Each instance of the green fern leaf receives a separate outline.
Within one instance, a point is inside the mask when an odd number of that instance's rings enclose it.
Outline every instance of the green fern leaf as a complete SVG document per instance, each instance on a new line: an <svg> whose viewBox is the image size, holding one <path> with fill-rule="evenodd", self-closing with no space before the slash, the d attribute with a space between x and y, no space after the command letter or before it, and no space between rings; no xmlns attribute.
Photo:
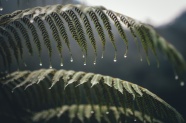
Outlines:
<svg viewBox="0 0 186 123"><path fill-rule="evenodd" d="M8 67L7 65L9 72L10 70L10 66L12 62L12 57L10 51L10 49L7 45L3 37L0 37L0 41L1 39L0 43L0 47L4 53L6 58L6 60Z"/></svg>
<svg viewBox="0 0 186 123"><path fill-rule="evenodd" d="M106 41L104 32L102 27L101 24L100 24L97 16L92 9L88 10L90 9L87 10L88 14L93 22L97 31L100 38L102 42L102 57L103 59L103 55L105 50L105 45Z"/></svg>
<svg viewBox="0 0 186 123"><path fill-rule="evenodd" d="M19 68L19 51L17 46L16 48L16 45L11 35L5 30L1 27L0 28L0 33L9 40L8 41L8 42L11 49L13 50L14 56L18 65ZM4 44L5 44L5 43L4 42Z"/></svg>
<svg viewBox="0 0 186 123"><path fill-rule="evenodd" d="M37 23L39 28L42 33L43 39L46 46L47 47L50 60L50 66L51 68L51 63L52 49L51 44L48 33L47 32L47 31L43 22L40 18L41 17L36 16L34 19Z"/></svg>
<svg viewBox="0 0 186 123"><path fill-rule="evenodd" d="M36 110L36 105L34 101L32 101L28 104L30 107L27 106L23 103L20 102L21 98L17 92L18 91L22 93L30 93L26 97L32 100L34 93L41 95L38 102L37 107L43 108L43 103L46 105L51 105L53 101L59 102L59 100L66 101L60 104L66 105L87 103L92 104L91 107L95 104L99 106L92 110L96 113L97 111L96 120L100 121L100 116L106 117L102 114L113 106L117 106L116 107L118 111L122 106L123 113L127 114L129 108L133 118L137 118L138 113L136 113L136 109L141 112L141 119L145 119L145 116L148 115L151 122L155 119L159 119L164 122L175 122L182 123L185 121L180 114L172 107L164 101L157 96L146 89L137 85L117 78L113 78L108 76L104 76L100 74L87 73L83 72L67 71L63 70L57 71L53 69L42 69L35 71L31 72L27 71L13 73L6 77L2 82L6 83L3 89L8 92L12 88L15 93L16 97L12 98L11 94L9 98L16 104L20 104L22 109L26 108L30 110ZM78 111L74 106L70 114L70 118L74 119L75 115ZM26 88L25 92L21 91L23 86ZM53 82L59 86L62 88L57 88L57 86L54 86ZM80 119L81 121L83 117L81 113ZM102 109L103 104L107 107ZM55 89L56 93L51 94ZM40 88L36 89L36 88L39 84ZM52 88L48 89L52 84ZM52 113L51 117L55 115ZM34 87L36 92L34 92ZM19 97L19 102L17 101ZM108 120L107 118L104 119Z"/></svg>
<svg viewBox="0 0 186 123"><path fill-rule="evenodd" d="M123 29L123 24L128 27L135 41L140 53L140 50L137 39L138 38L141 43L146 55L147 62L150 64L149 55L149 49L150 49L158 62L158 58L156 53L157 48L166 55L175 68L177 73L182 76L182 72L186 70L186 64L183 58L177 50L173 46L168 43L160 36L157 33L152 27L143 23L137 21L129 17L105 8L101 6L94 7L81 5L75 5L69 4L64 6L60 5L55 5L43 7L37 7L29 9L24 10L16 11L11 14L4 15L0 16L0 32L3 37L8 41L10 45L10 49L12 50L18 64L19 64L19 59L21 59L21 52L19 53L21 46L16 46L19 42L13 38L8 36L11 34L7 33L8 28L4 30L1 28L7 27L14 23L20 32L19 36L20 38L22 34L26 44L26 49L28 49L29 53L32 53L32 47L30 41L31 40L28 34L30 30L38 49L40 57L41 51L41 46L39 46L39 40L36 36L40 33L36 30L40 30L42 34L41 36L48 50L49 55L50 59L50 67L52 67L51 64L52 49L50 39L57 39L58 43L57 47L60 52L62 50L59 41L60 33L63 39L69 50L71 57L71 61L73 61L70 47L70 43L69 39L70 35L65 31L70 30L72 36L75 40L82 51L83 55L87 57L88 51L87 41L84 30L85 30L88 35L95 54L97 54L97 42L95 41L93 31L96 30L102 42L103 51L102 55L105 50L106 36L105 38L104 30L107 31L115 50L115 62L116 60L116 54L117 46L114 40L114 36L112 32L110 20L113 20L117 29L120 35L124 41L127 47L125 53L125 57L128 49L128 41L125 35L125 31ZM51 28L53 33L58 31L60 32L53 34L56 36L52 37L50 36L47 31L44 18L51 16L50 21L48 25L56 28ZM35 24L29 23L23 22L24 18L29 18L31 23L35 20L38 26L36 28ZM28 31L25 28L25 24L29 27ZM64 27L63 21L68 24ZM86 66L86 58L84 62ZM96 63L96 57L94 61ZM183 76L179 77L183 79ZM93 24L94 26L90 25ZM102 21L102 23L99 22Z"/></svg>
<svg viewBox="0 0 186 123"><path fill-rule="evenodd" d="M57 44L58 51L60 55L61 61L61 66L63 66L63 62L62 49L62 42L60 40L59 33L56 26L55 25L51 17L49 15L45 17L45 19L49 25L51 30L52 30L52 34Z"/></svg>
<svg viewBox="0 0 186 123"><path fill-rule="evenodd" d="M24 26L22 25L23 24L18 21L14 21L13 23L21 32L26 43L26 45L28 49L29 54L32 55L33 55L33 52L32 47L28 33Z"/></svg>
<svg viewBox="0 0 186 123"><path fill-rule="evenodd" d="M22 19L21 19L24 24L28 26L28 27L31 31L33 38L35 44L36 44L38 52L38 54L40 61L40 65L42 65L41 56L41 52L42 48L41 47L41 43L39 39L39 37L36 30L34 25L32 24L28 18L23 17Z"/></svg>
<svg viewBox="0 0 186 123"><path fill-rule="evenodd" d="M65 43L67 46L69 50L71 57L72 59L72 52L71 51L69 39L67 33L63 22L60 17L56 12L52 12L51 15L53 18L57 26L57 27L59 30L62 37L65 42Z"/></svg>
<svg viewBox="0 0 186 123"><path fill-rule="evenodd" d="M116 27L120 35L125 42L126 46L126 50L124 54L124 58L125 57L127 56L128 48L128 41L125 34L120 22L117 18L117 17L114 12L113 12L109 10L106 11L106 12L110 18L114 21Z"/></svg>

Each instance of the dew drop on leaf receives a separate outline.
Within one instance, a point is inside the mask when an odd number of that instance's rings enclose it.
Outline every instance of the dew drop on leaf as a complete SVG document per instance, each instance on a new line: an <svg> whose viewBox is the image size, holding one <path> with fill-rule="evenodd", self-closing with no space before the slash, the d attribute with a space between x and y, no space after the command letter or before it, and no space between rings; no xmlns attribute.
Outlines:
<svg viewBox="0 0 186 123"><path fill-rule="evenodd" d="M63 63L61 63L60 66L63 66Z"/></svg>
<svg viewBox="0 0 186 123"><path fill-rule="evenodd" d="M45 20L45 17L40 18L43 20Z"/></svg>
<svg viewBox="0 0 186 123"><path fill-rule="evenodd" d="M27 67L27 65L24 61L24 66Z"/></svg>
<svg viewBox="0 0 186 123"><path fill-rule="evenodd" d="M3 7L0 7L0 11L3 11Z"/></svg>
<svg viewBox="0 0 186 123"><path fill-rule="evenodd" d="M30 19L30 23L33 23L35 21L32 19Z"/></svg>
<svg viewBox="0 0 186 123"><path fill-rule="evenodd" d="M179 76L178 78L178 75L175 75L175 80L178 80Z"/></svg>
<svg viewBox="0 0 186 123"><path fill-rule="evenodd" d="M104 57L104 53L102 52L101 58L103 59Z"/></svg>
<svg viewBox="0 0 186 123"><path fill-rule="evenodd" d="M73 62L73 58L71 56L70 62Z"/></svg>
<svg viewBox="0 0 186 123"><path fill-rule="evenodd" d="M127 58L127 55L124 55L124 58Z"/></svg>
<svg viewBox="0 0 186 123"><path fill-rule="evenodd" d="M52 66L51 64L49 68L50 68L51 70Z"/></svg>
<svg viewBox="0 0 186 123"><path fill-rule="evenodd" d="M116 62L117 62L116 56L113 61Z"/></svg>
<svg viewBox="0 0 186 123"><path fill-rule="evenodd" d="M185 84L182 80L180 83L180 86L184 86Z"/></svg>
<svg viewBox="0 0 186 123"><path fill-rule="evenodd" d="M93 64L96 65L96 61L95 60Z"/></svg>
<svg viewBox="0 0 186 123"><path fill-rule="evenodd" d="M109 113L107 110L106 114L108 115Z"/></svg>
<svg viewBox="0 0 186 123"><path fill-rule="evenodd" d="M95 112L93 110L89 113L93 114Z"/></svg>

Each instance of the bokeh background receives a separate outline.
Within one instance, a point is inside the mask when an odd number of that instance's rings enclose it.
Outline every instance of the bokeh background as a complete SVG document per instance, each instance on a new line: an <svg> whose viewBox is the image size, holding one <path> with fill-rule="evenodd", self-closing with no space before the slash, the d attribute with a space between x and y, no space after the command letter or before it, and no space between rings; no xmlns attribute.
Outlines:
<svg viewBox="0 0 186 123"><path fill-rule="evenodd" d="M112 45L109 43L106 44L106 51L103 59L101 59L101 51L99 51L96 65L93 65L93 52L89 52L86 66L83 65L83 61L82 56L80 51L72 41L72 53L77 55L73 55L74 62L70 63L70 57L67 48L64 48L63 52L64 56L64 65L62 68L60 65L60 60L57 51L54 51L53 56L52 64L54 68L59 69L63 69L81 71L93 72L120 78L134 83L144 87L148 89L152 92L156 94L167 102L172 106L178 110L183 116L186 120L186 86L180 87L180 80L175 80L175 73L170 63L164 56L159 53L160 66L158 69L157 66L156 60L151 53L150 58L151 63L150 66L147 64L143 50L141 50L141 54L144 60L141 62L137 48L134 42L132 37L127 29L126 30L127 37L129 41L129 52L126 59L123 56L125 46L118 33L114 30L115 37L117 41L118 51L117 63L113 62L114 54ZM160 0L142 0L140 1L130 0L130 2L125 0L113 0L115 1L107 0L68 0L4 0L0 0L0 14L10 13L16 10L29 8L37 6L41 6L57 4L78 3L82 4L93 5L100 5L104 6L109 9L116 11L129 16L138 20L149 24L153 26L157 31L161 35L168 41L172 43L181 53L186 60L186 1L184 0L171 1L167 0L162 1ZM35 51L35 58L29 59L32 58L25 54L26 62L28 66L27 67L21 66L21 70L35 70L41 68L39 65L39 61ZM49 66L48 59L48 55L44 52L42 54L43 66L41 67L48 68ZM16 64L12 66L12 71L17 70ZM98 43L100 49L102 45ZM0 65L2 65L1 61Z"/></svg>

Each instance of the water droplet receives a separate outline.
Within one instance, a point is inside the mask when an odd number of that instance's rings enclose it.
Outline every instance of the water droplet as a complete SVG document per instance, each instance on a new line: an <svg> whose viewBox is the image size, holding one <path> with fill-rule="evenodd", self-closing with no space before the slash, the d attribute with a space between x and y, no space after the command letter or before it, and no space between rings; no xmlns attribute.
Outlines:
<svg viewBox="0 0 186 123"><path fill-rule="evenodd" d="M45 20L45 16L44 16L40 19Z"/></svg>
<svg viewBox="0 0 186 123"><path fill-rule="evenodd" d="M33 23L35 21L32 19L31 18L30 23Z"/></svg>
<svg viewBox="0 0 186 123"><path fill-rule="evenodd" d="M63 63L61 63L60 66L63 66Z"/></svg>
<svg viewBox="0 0 186 123"><path fill-rule="evenodd" d="M84 67L86 64L87 63L84 63Z"/></svg>
<svg viewBox="0 0 186 123"><path fill-rule="evenodd" d="M108 115L109 113L107 110L106 114Z"/></svg>
<svg viewBox="0 0 186 123"><path fill-rule="evenodd" d="M134 122L138 121L136 120L138 119L134 119Z"/></svg>
<svg viewBox="0 0 186 123"><path fill-rule="evenodd" d="M127 58L127 55L124 55L124 58Z"/></svg>
<svg viewBox="0 0 186 123"><path fill-rule="evenodd" d="M42 66L42 63L38 64L41 66Z"/></svg>
<svg viewBox="0 0 186 123"><path fill-rule="evenodd" d="M73 58L71 56L70 62L73 62Z"/></svg>
<svg viewBox="0 0 186 123"><path fill-rule="evenodd" d="M0 7L0 11L3 11L3 7Z"/></svg>
<svg viewBox="0 0 186 123"><path fill-rule="evenodd" d="M14 93L14 90L10 91L13 93Z"/></svg>
<svg viewBox="0 0 186 123"><path fill-rule="evenodd" d="M50 68L51 70L52 66L51 64L49 68Z"/></svg>
<svg viewBox="0 0 186 123"><path fill-rule="evenodd" d="M96 61L95 60L93 64L96 65Z"/></svg>
<svg viewBox="0 0 186 123"><path fill-rule="evenodd" d="M104 57L104 53L102 51L102 55L101 57L103 60Z"/></svg>
<svg viewBox="0 0 186 123"><path fill-rule="evenodd" d="M95 112L93 110L89 113L93 114Z"/></svg>
<svg viewBox="0 0 186 123"><path fill-rule="evenodd" d="M116 62L117 62L117 59L115 57L113 61Z"/></svg>
<svg viewBox="0 0 186 123"><path fill-rule="evenodd" d="M27 65L24 61L24 66L27 67Z"/></svg>
<svg viewBox="0 0 186 123"><path fill-rule="evenodd" d="M184 86L185 84L182 80L180 83L180 86Z"/></svg>
<svg viewBox="0 0 186 123"><path fill-rule="evenodd" d="M83 53L82 58L85 58L85 55Z"/></svg>
<svg viewBox="0 0 186 123"><path fill-rule="evenodd" d="M179 79L178 75L175 75L175 80L178 80Z"/></svg>

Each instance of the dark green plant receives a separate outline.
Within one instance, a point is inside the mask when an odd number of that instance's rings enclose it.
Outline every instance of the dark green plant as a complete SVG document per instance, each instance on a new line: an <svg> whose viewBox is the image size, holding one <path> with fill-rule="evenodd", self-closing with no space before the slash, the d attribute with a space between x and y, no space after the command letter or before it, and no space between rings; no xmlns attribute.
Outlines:
<svg viewBox="0 0 186 123"><path fill-rule="evenodd" d="M1 89L2 104L6 104L1 109L0 116L7 117L17 120L19 122L32 122L46 120L55 119L59 113L65 107L64 114L59 116L69 115L69 121L73 121L74 118L79 119L79 122L87 121L93 117L97 122L101 122L103 117L103 122L122 122L127 121L132 122L136 120L139 122L156 122L183 123L184 119L176 110L164 101L146 89L135 84L115 78L98 74L60 70L50 69L42 69L31 72L29 71L17 71L0 78L0 82L3 86ZM98 48L95 33L97 33L102 43L102 58L104 54L106 41L106 35L108 35L113 46L114 51L114 61L117 61L117 47L112 29L116 28L124 42L125 48L124 57L127 57L128 47L128 41L123 27L126 26L130 31L137 45L138 50L140 51L139 40L146 55L146 60L150 65L149 54L149 48L155 56L159 67L157 49L164 54L173 65L176 71L179 75L180 80L183 78L182 73L186 68L186 64L180 53L169 43L163 38L150 26L135 20L129 17L105 8L101 6L97 6L93 7L89 6L67 4L69 5L55 5L43 7L37 7L29 9L16 11L10 14L0 16L0 51L5 69L10 71L11 65L15 60L18 67L21 63L25 64L23 54L25 53L22 48L25 48L30 55L33 55L33 43L37 50L41 67L42 65L41 53L43 49L41 43L43 42L48 52L50 64L50 68L52 68L52 57L54 48L52 40L55 40L57 50L60 56L61 66L63 66L63 57L62 52L65 43L67 47L73 62L73 55L70 37L71 35L81 50L85 66L88 55L88 42L89 40L95 55L93 63L96 64L97 52ZM111 119L106 115L108 112L114 114ZM48 27L50 28L52 35L49 34ZM87 106L91 109L82 110ZM96 113L90 116L91 111Z"/></svg>

